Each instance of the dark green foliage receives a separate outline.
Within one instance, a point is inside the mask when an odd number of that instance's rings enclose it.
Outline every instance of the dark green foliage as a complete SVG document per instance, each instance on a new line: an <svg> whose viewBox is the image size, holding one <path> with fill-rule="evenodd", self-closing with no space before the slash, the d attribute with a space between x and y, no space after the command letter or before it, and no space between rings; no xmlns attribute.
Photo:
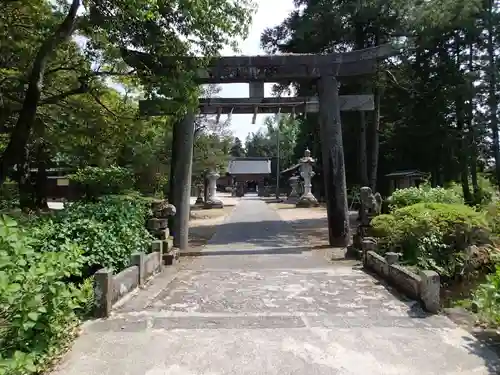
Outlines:
<svg viewBox="0 0 500 375"><path fill-rule="evenodd" d="M5 209L11 209L19 203L19 197L18 184L10 180L5 181L0 187L0 209L4 210Z"/></svg>
<svg viewBox="0 0 500 375"><path fill-rule="evenodd" d="M42 252L55 251L63 244L67 242L75 243L82 249L85 260L85 275L89 276L99 268L108 267L116 271L120 271L128 266L131 254L135 252L147 251L151 241L151 237L145 227L145 223L149 214L148 206L144 200L136 200L119 197L104 197L95 202L78 202L70 205L65 210L50 218L43 220L32 229L36 242L34 247Z"/></svg>
<svg viewBox="0 0 500 375"><path fill-rule="evenodd" d="M126 168L115 166L111 166L106 168L94 167L89 166L78 170L77 172L70 176L70 180L81 186L84 190L87 198L94 198L105 195L114 194L118 194L132 190L134 188L135 180L132 171Z"/></svg>

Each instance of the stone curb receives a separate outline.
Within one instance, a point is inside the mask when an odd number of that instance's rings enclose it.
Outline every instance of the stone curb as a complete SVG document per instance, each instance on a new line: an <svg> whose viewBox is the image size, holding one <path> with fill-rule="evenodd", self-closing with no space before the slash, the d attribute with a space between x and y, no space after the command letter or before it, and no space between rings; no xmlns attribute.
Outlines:
<svg viewBox="0 0 500 375"><path fill-rule="evenodd" d="M421 270L418 275L398 264L399 258L399 254L390 252L383 257L375 252L377 245L376 240L372 238L365 238L362 242L363 262L364 267L371 270L408 296L422 302L426 310L432 313L437 313L440 308L440 277L435 271L425 270Z"/></svg>
<svg viewBox="0 0 500 375"><path fill-rule="evenodd" d="M176 249L170 246L171 241L153 241L151 244L151 252L147 254L141 252L132 254L130 261L130 266L115 275L112 270L104 268L98 271L94 275L94 306L93 313L95 318L105 318L109 316L114 306L120 304L120 301L138 288L142 287L148 280L154 277L161 272L166 264L171 265L175 264L178 258Z"/></svg>

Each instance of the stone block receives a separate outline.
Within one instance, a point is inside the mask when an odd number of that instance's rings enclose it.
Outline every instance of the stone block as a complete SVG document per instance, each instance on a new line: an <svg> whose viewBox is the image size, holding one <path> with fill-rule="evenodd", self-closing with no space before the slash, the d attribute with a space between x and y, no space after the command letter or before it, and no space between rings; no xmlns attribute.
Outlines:
<svg viewBox="0 0 500 375"><path fill-rule="evenodd" d="M151 209L153 212L154 213L161 211L166 204L168 204L166 200L156 200L152 202L151 203Z"/></svg>
<svg viewBox="0 0 500 375"><path fill-rule="evenodd" d="M166 218L170 216L174 216L176 213L176 209L174 205L170 204L165 200L156 200L158 201L154 201L151 203L151 207L153 214L153 216L157 218Z"/></svg>
<svg viewBox="0 0 500 375"><path fill-rule="evenodd" d="M115 303L121 298L134 289L139 286L139 268L136 266L131 266L122 271L118 275L113 276L113 289L112 302Z"/></svg>
<svg viewBox="0 0 500 375"><path fill-rule="evenodd" d="M375 251L377 248L377 243L374 239L370 238L363 238L361 242L361 249L363 253L363 263L366 267L367 265L367 252L370 251Z"/></svg>
<svg viewBox="0 0 500 375"><path fill-rule="evenodd" d="M420 299L420 288L421 278L417 275L401 265L394 264L389 266L389 279L394 286L410 297L416 299Z"/></svg>
<svg viewBox="0 0 500 375"><path fill-rule="evenodd" d="M345 257L351 259L361 259L360 252L355 246L351 245L349 247L348 245L345 253Z"/></svg>
<svg viewBox="0 0 500 375"><path fill-rule="evenodd" d="M166 253L170 252L173 247L173 238L171 237L168 238L162 241L163 245L162 246L163 254L168 254Z"/></svg>
<svg viewBox="0 0 500 375"><path fill-rule="evenodd" d="M373 270L378 274L383 277L388 277L389 273L389 265L384 258L375 252L373 251L368 251L366 255L366 265L368 268Z"/></svg>
<svg viewBox="0 0 500 375"><path fill-rule="evenodd" d="M151 246L151 252L162 252L163 246L163 241L159 240L155 240L157 241L152 241Z"/></svg>
<svg viewBox="0 0 500 375"><path fill-rule="evenodd" d="M160 268L161 260L161 253L159 252L156 252L148 254L145 257L144 265L145 273L145 277L146 279L150 277L156 273L159 272Z"/></svg>
<svg viewBox="0 0 500 375"><path fill-rule="evenodd" d="M132 254L131 259L131 265L133 266L137 266L138 270L138 285L141 286L144 284L146 278L145 275L145 268L144 270L145 262L145 254L141 252L140 253L136 253Z"/></svg>
<svg viewBox="0 0 500 375"><path fill-rule="evenodd" d="M112 303L113 283L112 285L113 274L111 270L107 269L101 269L94 274L93 288L94 290L94 313L95 317L99 318L103 318L109 316L112 307Z"/></svg>
<svg viewBox="0 0 500 375"><path fill-rule="evenodd" d="M180 256L180 252L179 249L175 248L173 248L168 252L163 254L163 261L165 265L172 265L176 264Z"/></svg>
<svg viewBox="0 0 500 375"><path fill-rule="evenodd" d="M148 230L152 231L156 231L167 228L168 226L168 219L164 218L152 218L148 220L147 225Z"/></svg>
<svg viewBox="0 0 500 375"><path fill-rule="evenodd" d="M421 279L420 288L420 297L427 311L433 313L437 313L440 308L440 279L439 274L434 271L427 270L419 271L419 275Z"/></svg>
<svg viewBox="0 0 500 375"><path fill-rule="evenodd" d="M394 264L398 264L399 260L399 254L397 253L391 252L387 252L385 255L385 259L388 264L390 265Z"/></svg>
<svg viewBox="0 0 500 375"><path fill-rule="evenodd" d="M316 198L311 194L310 195L306 195L302 196L296 204L296 207L301 208L307 208L320 206Z"/></svg>
<svg viewBox="0 0 500 375"><path fill-rule="evenodd" d="M163 261L162 263L163 255L163 241L153 241L151 245L152 252L155 252L159 253L159 271L160 269L160 272L163 267Z"/></svg>
<svg viewBox="0 0 500 375"><path fill-rule="evenodd" d="M209 199L204 205L203 207L206 209L212 209L219 208L219 209L224 207L223 203L221 200L215 199Z"/></svg>
<svg viewBox="0 0 500 375"><path fill-rule="evenodd" d="M168 239L170 235L170 230L167 228L163 228L165 229L161 229L154 231L150 232L152 236L158 240L162 241Z"/></svg>

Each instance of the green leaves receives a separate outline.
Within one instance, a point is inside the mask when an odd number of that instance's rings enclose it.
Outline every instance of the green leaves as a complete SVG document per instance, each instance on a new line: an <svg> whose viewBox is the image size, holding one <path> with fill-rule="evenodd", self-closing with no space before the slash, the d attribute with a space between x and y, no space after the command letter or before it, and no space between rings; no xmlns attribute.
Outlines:
<svg viewBox="0 0 500 375"><path fill-rule="evenodd" d="M145 227L145 223L149 213L147 202L140 199L130 199L109 196L102 198L96 202L76 202L63 211L51 221L44 221L32 228L32 233L35 238L33 246L43 252L73 252L76 244L84 253L77 259L79 264L85 264L85 276L90 276L96 269L104 267L111 268L119 272L128 265L131 253L143 251L147 251L151 238ZM70 268L68 276L76 274Z"/></svg>
<svg viewBox="0 0 500 375"><path fill-rule="evenodd" d="M423 268L436 270L441 276L450 278L462 272L465 263L462 256L468 247L472 245L483 245L489 243L489 227L484 214L462 204L428 203L420 203L397 209L390 215L379 215L372 220L373 234L380 238L380 243L384 250L393 250L403 252L403 260L412 265L417 265Z"/></svg>
<svg viewBox="0 0 500 375"><path fill-rule="evenodd" d="M82 292L67 280L68 275L78 275L83 265L81 260L82 252L74 245L63 245L53 251L42 253L34 250L32 246L35 242L31 236L40 232L25 231L11 218L3 216L0 223L0 374L23 375L45 370L45 361L50 360L51 356L58 353L67 341L71 339L71 329L78 322L75 310L86 304L81 297Z"/></svg>
<svg viewBox="0 0 500 375"><path fill-rule="evenodd" d="M85 189L88 198L94 198L108 194L120 194L134 189L135 179L132 172L128 169L116 166L111 166L106 168L92 167L89 166L78 170L76 173L70 176L71 180L77 183Z"/></svg>
<svg viewBox="0 0 500 375"><path fill-rule="evenodd" d="M464 203L463 198L455 189L447 189L439 187L433 188L426 184L426 185L419 187L413 187L396 190L388 199L391 209L392 210L408 206L419 203L453 203L457 204Z"/></svg>

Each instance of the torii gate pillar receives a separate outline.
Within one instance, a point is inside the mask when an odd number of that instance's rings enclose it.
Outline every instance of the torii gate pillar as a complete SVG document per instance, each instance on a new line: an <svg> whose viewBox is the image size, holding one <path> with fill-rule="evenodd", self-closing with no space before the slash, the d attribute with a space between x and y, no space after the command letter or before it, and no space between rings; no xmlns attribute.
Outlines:
<svg viewBox="0 0 500 375"><path fill-rule="evenodd" d="M350 245L350 230L349 215L347 197L346 180L340 112L340 106L338 90L339 85L335 76L325 75L318 78L319 116L322 152L323 174L327 206L327 210L329 234L329 246L346 247Z"/></svg>
<svg viewBox="0 0 500 375"><path fill-rule="evenodd" d="M188 250L188 233L189 225L190 203L194 139L195 125L195 116L194 112L190 111L185 116L182 121L175 123L174 127L172 145L171 173L169 191L170 195L169 200L177 209L176 215L173 216L170 224L174 240L174 246L182 250Z"/></svg>

